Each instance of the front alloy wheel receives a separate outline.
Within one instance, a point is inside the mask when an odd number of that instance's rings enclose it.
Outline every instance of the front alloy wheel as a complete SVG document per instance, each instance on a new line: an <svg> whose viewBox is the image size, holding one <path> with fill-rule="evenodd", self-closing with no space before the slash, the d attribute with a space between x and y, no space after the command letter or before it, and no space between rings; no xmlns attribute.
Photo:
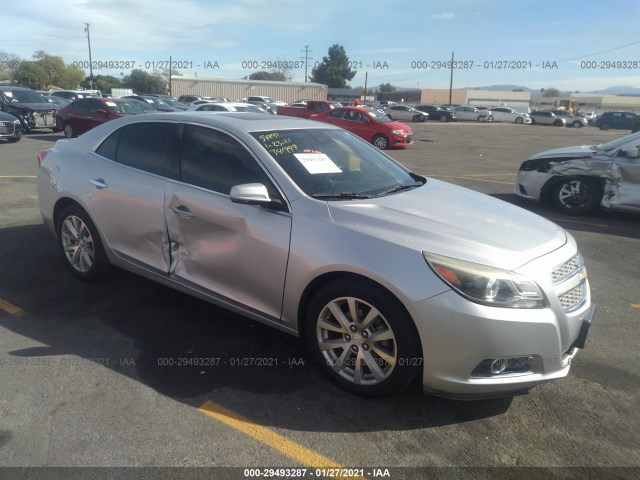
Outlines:
<svg viewBox="0 0 640 480"><path fill-rule="evenodd" d="M599 204L601 197L601 191L599 186L593 179L585 178L574 178L564 180L557 184L554 190L554 202L558 208L564 212L570 214L582 214L587 213L595 209Z"/></svg>
<svg viewBox="0 0 640 480"><path fill-rule="evenodd" d="M374 137L372 142L374 146L381 150L385 149L389 146L389 142L387 138L383 135L379 134Z"/></svg>
<svg viewBox="0 0 640 480"><path fill-rule="evenodd" d="M374 397L387 395L402 389L413 379L420 364L416 354L419 350L414 324L402 307L383 290L365 285L356 285L341 282L330 285L321 291L312 301L307 319L306 336L315 357L329 375L344 388L353 393Z"/></svg>

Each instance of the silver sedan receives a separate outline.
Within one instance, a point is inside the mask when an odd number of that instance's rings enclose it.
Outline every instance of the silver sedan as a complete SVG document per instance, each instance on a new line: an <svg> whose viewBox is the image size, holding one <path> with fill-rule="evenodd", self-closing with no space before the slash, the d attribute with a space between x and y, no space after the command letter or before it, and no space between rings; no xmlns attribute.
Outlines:
<svg viewBox="0 0 640 480"><path fill-rule="evenodd" d="M307 120L242 113L179 112L140 116L111 121L72 140L62 140L40 155L37 183L41 216L56 238L59 251L71 273L85 281L96 280L118 266L307 340L312 355L332 379L348 391L367 396L380 396L399 391L419 375L425 391L439 395L475 397L510 395L568 374L572 358L584 345L593 312L584 264L573 238L562 228L536 215L496 199L412 173L357 136L339 128Z"/></svg>

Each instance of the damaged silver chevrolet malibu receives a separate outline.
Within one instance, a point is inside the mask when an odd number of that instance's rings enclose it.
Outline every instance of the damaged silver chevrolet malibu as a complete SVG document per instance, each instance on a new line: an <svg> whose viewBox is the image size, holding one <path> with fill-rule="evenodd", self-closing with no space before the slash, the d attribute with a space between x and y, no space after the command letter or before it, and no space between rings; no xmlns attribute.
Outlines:
<svg viewBox="0 0 640 480"><path fill-rule="evenodd" d="M601 145L591 146L587 145L549 150L535 155L523 162L520 168L514 193L525 198L537 200L552 200L559 209L570 214L585 214L601 206L606 209L640 213L640 133L635 133Z"/></svg>
<svg viewBox="0 0 640 480"><path fill-rule="evenodd" d="M333 380L351 393L378 397L398 391L420 376L424 391L449 397L476 398L517 394L568 374L572 358L584 347L593 312L586 270L574 238L560 227L527 211L488 196L412 173L376 148L345 130L319 122L247 113L180 112L138 116L106 122L76 139L62 140L40 155L37 184L41 217L56 237L59 251L72 274L87 282L103 277L112 266L125 269L307 340L311 355Z"/></svg>

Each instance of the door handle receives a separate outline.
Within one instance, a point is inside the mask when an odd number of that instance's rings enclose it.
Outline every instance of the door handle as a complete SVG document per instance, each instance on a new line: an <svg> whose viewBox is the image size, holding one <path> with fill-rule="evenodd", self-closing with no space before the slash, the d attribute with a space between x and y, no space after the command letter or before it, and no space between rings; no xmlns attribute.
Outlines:
<svg viewBox="0 0 640 480"><path fill-rule="evenodd" d="M98 178L96 179L90 179L90 183L94 185L97 188L101 190L101 189L105 189L109 187L108 186L102 178Z"/></svg>
<svg viewBox="0 0 640 480"><path fill-rule="evenodd" d="M169 208L174 212L182 217L187 219L193 217L194 215L186 206L182 205L173 205Z"/></svg>

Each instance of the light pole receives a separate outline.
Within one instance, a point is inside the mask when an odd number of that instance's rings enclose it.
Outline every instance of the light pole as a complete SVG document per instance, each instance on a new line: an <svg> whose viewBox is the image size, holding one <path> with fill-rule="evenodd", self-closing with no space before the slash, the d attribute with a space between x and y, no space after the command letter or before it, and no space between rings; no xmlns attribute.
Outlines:
<svg viewBox="0 0 640 480"><path fill-rule="evenodd" d="M88 45L89 57L89 67L90 71L89 80L90 89L93 89L93 84L92 63L91 47L90 40L90 33L89 29L90 25L89 23L85 23L85 31L87 34Z"/></svg>

